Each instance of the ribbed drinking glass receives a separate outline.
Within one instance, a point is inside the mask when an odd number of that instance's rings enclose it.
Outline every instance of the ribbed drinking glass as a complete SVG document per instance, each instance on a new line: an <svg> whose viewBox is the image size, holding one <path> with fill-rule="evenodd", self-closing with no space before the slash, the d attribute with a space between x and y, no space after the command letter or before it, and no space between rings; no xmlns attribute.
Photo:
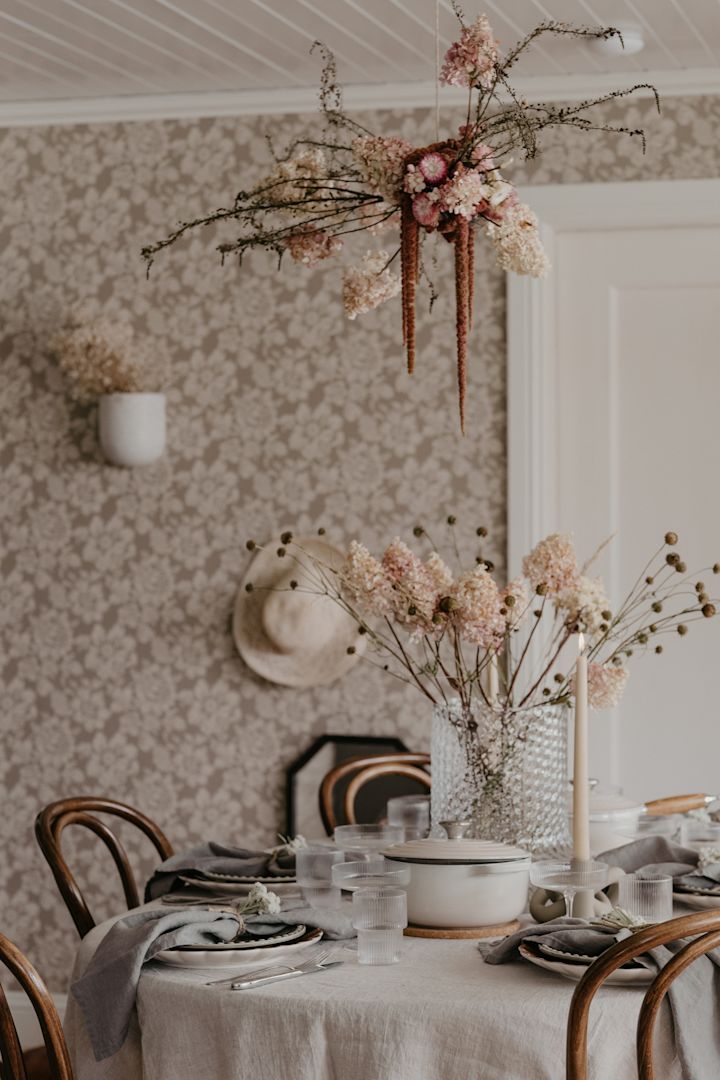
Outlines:
<svg viewBox="0 0 720 1080"><path fill-rule="evenodd" d="M407 897L404 889L391 887L358 888L353 894L352 905L353 924L357 931L358 939L358 962L362 964L378 965L396 963L400 959L404 929L407 925Z"/></svg>

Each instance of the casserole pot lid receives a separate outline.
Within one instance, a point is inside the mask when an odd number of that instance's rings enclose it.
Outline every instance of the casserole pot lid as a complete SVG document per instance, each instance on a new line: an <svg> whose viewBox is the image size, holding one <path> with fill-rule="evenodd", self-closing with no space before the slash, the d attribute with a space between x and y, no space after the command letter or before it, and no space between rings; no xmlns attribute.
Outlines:
<svg viewBox="0 0 720 1080"><path fill-rule="evenodd" d="M640 814L644 809L644 805L632 799L615 794L591 794L589 801L589 813L591 821L607 821L619 817L624 818L631 814ZM572 805L569 813L572 813Z"/></svg>
<svg viewBox="0 0 720 1080"><path fill-rule="evenodd" d="M390 846L382 853L388 858L411 862L466 863L488 864L513 863L524 864L531 859L530 853L520 848L492 841L469 839L424 838Z"/></svg>

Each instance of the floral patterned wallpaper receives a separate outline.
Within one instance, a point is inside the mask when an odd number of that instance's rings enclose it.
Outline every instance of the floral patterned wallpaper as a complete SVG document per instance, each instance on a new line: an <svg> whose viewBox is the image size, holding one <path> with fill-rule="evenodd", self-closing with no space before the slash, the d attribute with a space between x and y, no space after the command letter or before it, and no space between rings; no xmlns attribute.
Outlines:
<svg viewBox="0 0 720 1080"><path fill-rule="evenodd" d="M439 251L440 297L431 320L420 304L418 367L412 380L403 371L397 301L350 324L343 319L336 273L283 266L260 254L239 268L218 265L211 233L200 234L158 260L147 282L138 250L179 218L221 204L267 164L266 130L280 145L302 129L309 118L292 116L0 130L0 363L1 753L0 926L38 961L54 989L65 987L75 944L75 934L32 837L32 822L40 806L68 794L101 793L134 803L158 821L179 848L206 836L264 845L283 822L282 770L314 736L324 732L400 733L411 747L427 746L429 715L423 700L362 665L335 685L300 692L272 686L253 676L235 655L228 629L234 591L248 559L243 542L291 527L301 534L323 526L341 544L358 534L375 547L418 522L437 523L453 512L470 535L482 523L491 531L489 554L504 574L506 478L504 288L503 277L480 255L466 438L458 434L455 409L453 311ZM69 404L45 343L67 308L82 301L107 314L130 312L137 333L167 348L172 366L167 454L154 466L130 472L104 465L96 442L94 410ZM604 135L558 132L526 180L545 182L717 176L720 160L719 99L668 100L659 119L646 100L609 111L608 118L648 126L649 148L644 160L638 144ZM102 918L119 904L111 868L81 849L82 876ZM433 135L426 110L367 115L367 126L421 143Z"/></svg>

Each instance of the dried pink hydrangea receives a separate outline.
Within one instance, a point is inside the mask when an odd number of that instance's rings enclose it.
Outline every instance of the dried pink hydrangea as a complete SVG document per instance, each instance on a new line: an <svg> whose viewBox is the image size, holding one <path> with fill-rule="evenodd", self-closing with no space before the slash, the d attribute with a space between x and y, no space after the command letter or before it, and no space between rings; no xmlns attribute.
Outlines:
<svg viewBox="0 0 720 1080"><path fill-rule="evenodd" d="M60 368L68 380L69 395L78 402L88 403L106 394L119 393L149 392L161 390L167 378L166 353L157 345L152 348L135 340L131 324L120 320L116 321L102 316L93 319L83 311L77 311L69 319L67 325L52 337L50 346L57 359Z"/></svg>
<svg viewBox="0 0 720 1080"><path fill-rule="evenodd" d="M485 201L486 187L483 173L475 170L467 170L459 163L452 178L440 188L442 209L470 220L477 214L479 205Z"/></svg>
<svg viewBox="0 0 720 1080"><path fill-rule="evenodd" d="M405 169L405 160L413 149L411 144L399 137L385 137L363 136L353 141L352 152L364 180L387 201L394 204L398 202L403 185L403 177Z"/></svg>
<svg viewBox="0 0 720 1080"><path fill-rule="evenodd" d="M294 261L310 267L317 265L317 263L334 255L342 249L343 243L339 237L331 236L321 230L305 230L291 236L285 241L285 245Z"/></svg>
<svg viewBox="0 0 720 1080"><path fill-rule="evenodd" d="M386 251L366 252L360 265L347 268L344 273L343 282L343 303L346 315L351 320L362 314L374 309L387 300L397 296L401 287L400 279L386 268L390 257Z"/></svg>
<svg viewBox="0 0 720 1080"><path fill-rule="evenodd" d="M600 628L606 621L602 614L609 609L609 603L602 580L581 575L572 587L562 592L556 599L556 607L564 614L567 621L579 624L580 629L595 637L600 632Z"/></svg>
<svg viewBox="0 0 720 1080"><path fill-rule="evenodd" d="M351 604L362 614L381 616L390 614L392 610L392 586L380 562L372 556L365 546L352 540L345 563L339 574L341 590Z"/></svg>
<svg viewBox="0 0 720 1080"><path fill-rule="evenodd" d="M541 278L550 270L550 263L539 235L537 217L526 204L514 201L505 207L498 223L489 221L485 229L489 238L493 244L499 265L505 271Z"/></svg>
<svg viewBox="0 0 720 1080"><path fill-rule="evenodd" d="M415 164L409 164L403 180L403 189L406 193L413 194L419 193L425 191L426 187L426 182L424 177Z"/></svg>
<svg viewBox="0 0 720 1080"><path fill-rule="evenodd" d="M545 586L548 594L556 597L565 590L573 588L577 583L579 575L576 554L571 534L554 533L539 542L531 552L523 560L523 573L533 587Z"/></svg>
<svg viewBox="0 0 720 1080"><path fill-rule="evenodd" d="M527 616L529 611L530 596L526 583L522 578L516 578L507 584L501 595L501 603L506 609L505 620L507 625L512 629L519 627Z"/></svg>
<svg viewBox="0 0 720 1080"><path fill-rule="evenodd" d="M623 694L630 674L627 668L621 666L605 665L597 663L588 663L588 705L594 709L606 709L615 707L619 704ZM574 675L571 681L571 689L574 694Z"/></svg>
<svg viewBox="0 0 720 1080"><path fill-rule="evenodd" d="M486 16L480 14L471 26L463 27L459 41L453 43L446 53L440 75L440 82L449 85L469 87L474 86L487 90L493 85L498 57L498 45Z"/></svg>
<svg viewBox="0 0 720 1080"><path fill-rule="evenodd" d="M473 570L461 575L454 584L451 595L453 603L453 622L464 640L483 649L498 648L505 631L505 619L500 610L502 605L499 591L495 582L484 567L478 566Z"/></svg>
<svg viewBox="0 0 720 1080"><path fill-rule="evenodd" d="M425 562L425 569L432 579L438 594L441 597L449 594L452 588L453 582L453 575L449 568L441 557L434 551Z"/></svg>
<svg viewBox="0 0 720 1080"><path fill-rule="evenodd" d="M332 185L332 180L327 179L328 167L326 156L321 148L305 147L288 160L277 162L274 171L256 186L255 191L261 191L265 200L272 204L298 204L296 205L278 205L278 211L289 216L306 216L313 206L312 193L316 189L318 202L327 198L326 188ZM320 181L323 187L317 191Z"/></svg>
<svg viewBox="0 0 720 1080"><path fill-rule="evenodd" d="M440 595L439 583L445 580L440 559L424 564L401 539L397 538L387 547L382 560L382 568L394 588L391 593L394 616L400 624L419 634L430 632L435 628L432 620Z"/></svg>

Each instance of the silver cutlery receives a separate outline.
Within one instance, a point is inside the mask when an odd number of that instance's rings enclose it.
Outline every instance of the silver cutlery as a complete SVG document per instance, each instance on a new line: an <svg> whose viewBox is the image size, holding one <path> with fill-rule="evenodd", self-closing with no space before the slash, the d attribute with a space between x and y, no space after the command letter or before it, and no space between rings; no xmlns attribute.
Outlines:
<svg viewBox="0 0 720 1080"><path fill-rule="evenodd" d="M210 986L227 985L242 979L247 980L270 974L293 971L299 966L287 963L283 963L279 961L253 968L246 971L236 972L231 976L205 982ZM333 950L325 948L315 948L311 954L305 953L303 964L325 962L332 954Z"/></svg>
<svg viewBox="0 0 720 1080"><path fill-rule="evenodd" d="M314 961L310 961L298 966L292 970L253 978L243 978L231 983L230 990L241 990L264 985L326 970L333 966L339 965L344 962L339 959L329 959L325 957Z"/></svg>

